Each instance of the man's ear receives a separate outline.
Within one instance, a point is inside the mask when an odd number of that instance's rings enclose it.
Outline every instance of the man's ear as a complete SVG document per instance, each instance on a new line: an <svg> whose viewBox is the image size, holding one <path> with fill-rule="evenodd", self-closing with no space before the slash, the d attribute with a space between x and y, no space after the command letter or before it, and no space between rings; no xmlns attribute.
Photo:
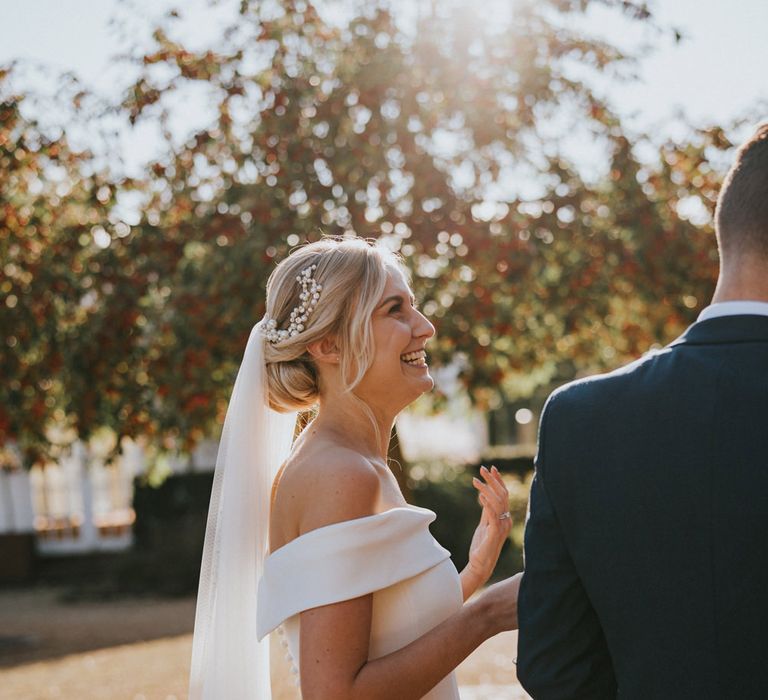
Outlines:
<svg viewBox="0 0 768 700"><path fill-rule="evenodd" d="M321 363L334 364L339 364L340 360L340 354L335 337L329 335L308 345L307 350L314 361Z"/></svg>

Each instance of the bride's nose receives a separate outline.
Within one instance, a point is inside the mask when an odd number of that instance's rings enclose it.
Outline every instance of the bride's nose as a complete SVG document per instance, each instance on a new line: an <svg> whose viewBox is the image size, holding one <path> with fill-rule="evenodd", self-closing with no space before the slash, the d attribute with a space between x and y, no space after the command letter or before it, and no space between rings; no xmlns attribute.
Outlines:
<svg viewBox="0 0 768 700"><path fill-rule="evenodd" d="M416 310L415 311L417 317L414 324L413 333L414 337L427 339L432 338L435 334L435 327L420 311Z"/></svg>

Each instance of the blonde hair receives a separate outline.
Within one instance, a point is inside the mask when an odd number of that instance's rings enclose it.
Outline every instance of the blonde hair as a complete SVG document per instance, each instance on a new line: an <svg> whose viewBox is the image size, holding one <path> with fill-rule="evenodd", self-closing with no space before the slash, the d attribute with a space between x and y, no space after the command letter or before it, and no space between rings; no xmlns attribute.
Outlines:
<svg viewBox="0 0 768 700"><path fill-rule="evenodd" d="M408 278L405 268L399 257L374 241L356 238L326 238L296 249L275 268L267 282L266 316L276 321L278 328L287 328L292 310L299 306L302 286L295 280L305 268L315 265L313 277L323 287L319 300L300 333L275 343L265 342L265 354L270 408L280 412L309 409L318 402L321 390L318 374L313 361L307 350L308 345L330 335L335 336L339 350L341 375L345 391L352 393L371 365L375 349L371 325L373 313L383 293L387 280L387 266L397 268Z"/></svg>

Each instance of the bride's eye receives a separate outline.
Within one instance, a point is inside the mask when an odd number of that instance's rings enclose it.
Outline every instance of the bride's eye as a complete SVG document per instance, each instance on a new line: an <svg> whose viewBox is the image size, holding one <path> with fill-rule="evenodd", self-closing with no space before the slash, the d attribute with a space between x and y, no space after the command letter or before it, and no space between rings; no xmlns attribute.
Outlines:
<svg viewBox="0 0 768 700"><path fill-rule="evenodd" d="M399 313L402 309L402 304L401 302L397 302L391 307L390 308L389 312L392 313Z"/></svg>

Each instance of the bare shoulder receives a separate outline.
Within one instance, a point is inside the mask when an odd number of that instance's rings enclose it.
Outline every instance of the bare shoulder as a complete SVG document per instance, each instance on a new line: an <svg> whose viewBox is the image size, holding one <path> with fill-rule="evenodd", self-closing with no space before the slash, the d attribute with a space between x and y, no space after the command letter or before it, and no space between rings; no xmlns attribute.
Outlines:
<svg viewBox="0 0 768 700"><path fill-rule="evenodd" d="M375 465L355 451L339 446L323 446L317 449L308 446L287 465L278 486L275 505L278 512L282 511L294 525L293 530L296 536L327 525L376 514L380 499L382 477Z"/></svg>

